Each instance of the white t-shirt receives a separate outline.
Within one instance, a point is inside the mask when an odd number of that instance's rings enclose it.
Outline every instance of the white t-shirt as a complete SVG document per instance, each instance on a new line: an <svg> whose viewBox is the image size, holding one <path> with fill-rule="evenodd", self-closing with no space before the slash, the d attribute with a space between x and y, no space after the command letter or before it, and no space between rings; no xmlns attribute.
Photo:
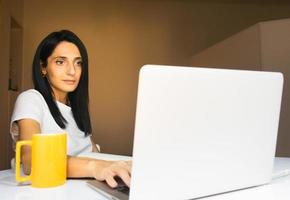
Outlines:
<svg viewBox="0 0 290 200"><path fill-rule="evenodd" d="M67 122L65 129L60 128L52 116L44 98L38 91L34 89L30 89L21 93L18 97L16 101L10 125L10 132L15 143L18 139L19 133L19 129L18 125L15 121L22 119L32 119L38 122L42 133L63 132L67 132L67 154L74 156L92 151L92 144L89 136L85 137L83 132L79 129L75 121L70 107L64 104L57 101L57 105L61 113Z"/></svg>

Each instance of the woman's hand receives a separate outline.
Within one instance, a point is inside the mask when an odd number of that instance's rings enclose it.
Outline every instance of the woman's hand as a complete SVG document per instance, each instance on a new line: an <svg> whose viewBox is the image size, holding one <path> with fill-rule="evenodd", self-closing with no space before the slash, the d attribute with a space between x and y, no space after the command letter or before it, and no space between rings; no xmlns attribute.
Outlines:
<svg viewBox="0 0 290 200"><path fill-rule="evenodd" d="M114 178L116 176L120 177L127 186L130 187L131 173L131 161L101 161L91 160L89 164L89 167L92 172L93 177L97 179L98 180L103 181L105 180L109 186L113 188L117 187L118 184Z"/></svg>

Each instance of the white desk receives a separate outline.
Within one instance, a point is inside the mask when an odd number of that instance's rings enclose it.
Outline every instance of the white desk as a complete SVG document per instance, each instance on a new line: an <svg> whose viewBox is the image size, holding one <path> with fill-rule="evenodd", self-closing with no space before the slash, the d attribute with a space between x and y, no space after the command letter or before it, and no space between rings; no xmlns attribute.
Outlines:
<svg viewBox="0 0 290 200"><path fill-rule="evenodd" d="M96 192L87 186L85 180L67 180L66 184L58 187L45 189L32 188L31 186L16 186L14 174L13 170L5 170L0 172L0 199L3 200L71 200L105 200L105 198L100 195ZM241 200L252 199L275 200L290 200L290 176L286 176L272 181L270 184L262 186L251 188L209 197L204 199L211 200ZM275 163L274 171L279 171L283 169L290 169L290 158L276 158Z"/></svg>

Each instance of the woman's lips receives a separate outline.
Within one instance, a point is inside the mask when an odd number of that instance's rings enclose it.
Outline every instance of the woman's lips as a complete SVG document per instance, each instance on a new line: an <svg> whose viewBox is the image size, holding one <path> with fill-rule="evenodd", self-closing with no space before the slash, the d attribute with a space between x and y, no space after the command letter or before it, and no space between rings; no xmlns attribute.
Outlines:
<svg viewBox="0 0 290 200"><path fill-rule="evenodd" d="M63 80L66 84L73 85L74 85L76 81L74 80Z"/></svg>

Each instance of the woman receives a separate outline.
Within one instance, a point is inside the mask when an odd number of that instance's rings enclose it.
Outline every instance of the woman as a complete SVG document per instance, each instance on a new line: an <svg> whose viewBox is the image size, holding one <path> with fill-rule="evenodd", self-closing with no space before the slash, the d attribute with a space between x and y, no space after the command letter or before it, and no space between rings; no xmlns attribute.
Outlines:
<svg viewBox="0 0 290 200"><path fill-rule="evenodd" d="M19 139L22 140L30 140L35 133L56 131L63 132L64 129L68 134L68 151L67 162L68 166L67 173L68 177L93 177L100 181L104 180L112 187L116 187L117 183L113 177L119 176L129 187L130 179L131 163L122 161L115 162L75 157L79 154L91 151L97 151L95 144L91 139L91 128L90 117L88 109L88 58L86 49L83 43L73 32L67 30L63 30L58 32L54 32L45 37L38 47L35 54L33 62L33 81L35 89L32 89L22 92L17 99L11 121L11 133L15 142ZM31 151L30 147L24 147L21 158L25 174L30 174L31 156Z"/></svg>

